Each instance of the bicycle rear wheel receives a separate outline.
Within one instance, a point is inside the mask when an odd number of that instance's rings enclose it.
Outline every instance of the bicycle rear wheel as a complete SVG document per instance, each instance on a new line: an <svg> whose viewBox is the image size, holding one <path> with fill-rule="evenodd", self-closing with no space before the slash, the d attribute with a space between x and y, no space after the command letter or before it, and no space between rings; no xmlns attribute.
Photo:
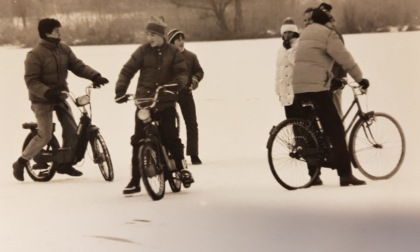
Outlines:
<svg viewBox="0 0 420 252"><path fill-rule="evenodd" d="M114 177L113 165L112 164L111 157L105 142L102 136L98 130L93 137L90 141L90 142L92 149L93 155L93 159L94 163L98 164L100 170L103 177L106 181L113 181Z"/></svg>
<svg viewBox="0 0 420 252"><path fill-rule="evenodd" d="M393 176L400 168L405 155L405 138L400 125L394 118L387 114L377 112L365 118L360 118L355 124L351 132L349 142L349 148L354 166L364 175L372 180L387 179Z"/></svg>
<svg viewBox="0 0 420 252"><path fill-rule="evenodd" d="M272 129L270 133L270 137L267 144L268 152L268 159L271 171L277 181L286 189L291 190L309 187L319 173L320 166L311 166L311 171L309 171L308 165L304 157L305 150L310 149L318 149L319 145L316 137L314 134L306 125L308 125L307 121L302 119L287 119Z"/></svg>
<svg viewBox="0 0 420 252"><path fill-rule="evenodd" d="M147 142L140 145L139 151L139 158L140 170L142 175L142 179L145 187L150 197L154 200L159 200L163 198L165 193L165 179L163 170L160 166L160 161L158 155L157 145L151 142Z"/></svg>
<svg viewBox="0 0 420 252"><path fill-rule="evenodd" d="M31 179L37 182L46 182L51 180L54 176L56 172L52 158L53 153L60 148L59 142L54 135L50 141L37 155L34 159L28 161L25 167L27 172ZM34 133L29 133L24 142L22 150L26 148L26 147L32 139L34 137L35 137ZM37 163L34 161L38 159L42 160ZM44 159L46 161L41 161Z"/></svg>

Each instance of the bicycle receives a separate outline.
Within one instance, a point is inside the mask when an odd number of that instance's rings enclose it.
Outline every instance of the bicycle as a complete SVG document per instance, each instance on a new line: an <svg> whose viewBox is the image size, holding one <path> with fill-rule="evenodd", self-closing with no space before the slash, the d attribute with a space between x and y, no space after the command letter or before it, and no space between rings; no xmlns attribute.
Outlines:
<svg viewBox="0 0 420 252"><path fill-rule="evenodd" d="M138 108L137 116L144 124L144 129L146 137L139 142L139 152L138 150L139 166L140 172L142 176L142 180L149 195L154 200L159 200L163 198L165 193L165 182L167 180L173 193L181 192L181 186L182 184L180 171L176 167L175 162L171 154L162 143L161 140L158 127L159 121L152 117L154 107L159 101L159 96L163 94L175 94L166 88L176 86L178 84L166 84L157 88L153 97L149 98L136 98L135 100L133 94L128 94L125 96L135 101L135 104ZM179 118L177 115L176 120L176 124L179 131ZM189 188L190 184L183 183L185 188Z"/></svg>
<svg viewBox="0 0 420 252"><path fill-rule="evenodd" d="M28 161L25 167L28 174L32 180L40 182L50 181L54 176L59 165L66 163L76 164L84 159L88 144L90 143L93 155L93 162L98 165L102 175L105 181L113 181L114 177L113 167L110 154L103 138L99 131L98 127L92 124L91 89L94 88L92 84L86 87L85 92L86 94L77 98L69 92L63 91L63 94L67 95L80 111L81 115L77 130L78 136L78 143L76 151L71 152L69 148L60 148L60 145L54 133L55 129L55 122L53 125L53 134L52 138L46 146L30 161ZM36 136L37 132L37 123L31 122L22 124L23 129L29 129L30 131L23 143L23 150L28 145L32 138Z"/></svg>
<svg viewBox="0 0 420 252"><path fill-rule="evenodd" d="M321 167L331 167L330 162L332 158L332 146L329 139L325 136L314 106L312 102L304 102L302 106L311 108L311 115L308 120L295 118L286 119L270 130L270 135L267 143L268 159L271 171L278 183L288 190L310 187L319 173ZM352 88L354 99L341 120L345 123L355 107L356 112L345 129L346 136L350 132L348 140L348 146L351 162L363 175L372 180L390 179L401 167L405 154L405 138L401 127L397 121L388 114L374 111L364 112L358 97L367 93L357 85L344 84ZM317 168L309 176L308 172L308 165Z"/></svg>

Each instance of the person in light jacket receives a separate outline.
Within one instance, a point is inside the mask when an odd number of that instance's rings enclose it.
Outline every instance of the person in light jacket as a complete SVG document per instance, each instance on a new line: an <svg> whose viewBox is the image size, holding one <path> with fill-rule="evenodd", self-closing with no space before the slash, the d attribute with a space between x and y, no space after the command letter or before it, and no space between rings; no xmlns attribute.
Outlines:
<svg viewBox="0 0 420 252"><path fill-rule="evenodd" d="M352 56L346 48L336 32L325 25L330 21L330 17L322 10L318 8L313 10L312 15L312 19L313 23L308 25L301 33L296 53L292 84L295 96L294 103L300 104L304 101L311 100L317 109L320 120L325 133L329 138L333 146L333 153L332 168L336 169L340 179L340 186L357 185L365 185L365 181L357 179L352 173L349 155L346 142L343 124L335 106L330 91L330 85L333 75L331 71L334 62L340 64L361 87L365 89L369 86L369 81L363 78L362 72ZM300 111L294 115L303 118L308 118L309 115L307 109L301 107ZM310 170L309 173L314 172Z"/></svg>
<svg viewBox="0 0 420 252"><path fill-rule="evenodd" d="M284 20L280 30L283 42L281 47L278 51L276 66L275 91L279 98L281 105L284 106L286 118L290 118L293 113L294 106L292 106L294 97L294 94L292 85L293 69L295 62L295 56L299 35L298 28L292 19L289 17Z"/></svg>

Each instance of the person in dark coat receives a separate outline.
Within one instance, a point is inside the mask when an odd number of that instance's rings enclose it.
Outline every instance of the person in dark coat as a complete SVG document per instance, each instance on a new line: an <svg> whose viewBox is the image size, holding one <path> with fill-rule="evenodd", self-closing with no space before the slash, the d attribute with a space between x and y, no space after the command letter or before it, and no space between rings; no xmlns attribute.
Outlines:
<svg viewBox="0 0 420 252"><path fill-rule="evenodd" d="M132 79L136 73L140 71L139 78L137 84L136 98L152 97L154 95L156 88L165 84L178 84L175 92L177 92L186 86L188 82L188 71L184 57L174 45L167 43L165 36L166 23L160 18L152 17L146 27L146 36L147 42L137 48L123 67L120 73L117 81L115 91L116 95L115 102L120 103L127 102L128 98L126 92ZM184 146L181 141L176 125L176 96L175 99L158 103L158 109L154 112L153 116L159 118L160 122L159 126L163 143L172 155L175 161L177 169L181 172L181 178L183 183L193 183L194 180L191 173L187 169L183 151ZM138 153L140 140L145 138L144 125L142 121L137 118L138 107L135 114L135 130L134 134L131 138L131 144L133 148L132 157L132 177L130 181L123 191L123 194L131 194L141 192L140 183L141 176L138 166Z"/></svg>
<svg viewBox="0 0 420 252"><path fill-rule="evenodd" d="M99 87L109 82L106 78L102 77L100 73L82 62L73 52L70 47L61 41L60 29L61 25L59 21L55 19L46 18L39 21L38 30L41 40L37 46L27 53L25 64L25 73L24 77L29 93L29 99L31 102L31 108L35 115L38 126L37 134L30 142L23 151L21 156L13 165L13 174L16 179L20 181L24 181L24 168L28 161L35 157L52 138L53 126L53 113L54 110L63 129L63 148L70 148L71 153L75 151L77 144L77 125L72 114L69 104L65 100L66 96L63 96L62 91L69 91L67 80L68 70L72 71L75 75L92 81L95 87ZM67 174L71 176L82 176L81 172L72 167L72 163L58 165L57 170L58 173ZM47 164L36 164L35 165L44 166Z"/></svg>
<svg viewBox="0 0 420 252"><path fill-rule="evenodd" d="M369 81L363 78L362 72L350 53L349 53L340 39L337 33L326 25L330 21L330 17L322 9L314 9L312 12L312 22L302 31L296 53L292 84L295 95L294 103L300 104L304 101L312 101L317 109L321 124L325 133L329 138L333 146L333 154L332 167L336 169L340 179L340 186L357 185L365 185L365 181L357 179L352 173L349 155L346 142L343 124L329 92L331 83L332 75L331 71L334 62L340 64L362 88L366 89L369 85ZM300 106L303 109L295 116L308 119L308 111ZM322 183L318 177L316 183Z"/></svg>
<svg viewBox="0 0 420 252"><path fill-rule="evenodd" d="M197 55L190 51L184 48L185 38L185 34L180 30L174 29L169 31L167 35L169 43L174 44L179 50L185 58L188 70L188 82L185 88L180 90L178 98L178 102L185 122L187 135L186 154L191 157L191 163L195 165L203 164L199 157L199 147L198 145L199 141L197 117L195 104L192 91L197 89L200 81L204 78L204 72L200 64Z"/></svg>

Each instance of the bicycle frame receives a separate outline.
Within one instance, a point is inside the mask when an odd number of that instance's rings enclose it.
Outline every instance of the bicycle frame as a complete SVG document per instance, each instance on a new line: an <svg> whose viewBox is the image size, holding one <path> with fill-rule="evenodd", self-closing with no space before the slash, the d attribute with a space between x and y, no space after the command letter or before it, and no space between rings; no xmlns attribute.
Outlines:
<svg viewBox="0 0 420 252"><path fill-rule="evenodd" d="M98 132L99 128L91 124L92 120L92 111L90 99L91 90L94 86L90 85L85 89L86 95L78 97L73 97L75 96L68 92L62 92L69 96L73 103L74 103L81 113L80 121L77 127L78 144L72 158L71 159L73 164L80 162L84 158L88 144L92 137L94 132ZM85 108L89 106L89 109Z"/></svg>
<svg viewBox="0 0 420 252"><path fill-rule="evenodd" d="M344 115L342 119L343 125L346 120L355 106L357 107L357 112L353 117L349 124L345 129L345 134L347 135L348 133L352 128L354 124L358 118L369 118L373 116L374 112L375 111L370 111L366 113L364 112L363 112L358 96L363 94L362 90L361 92L359 86L353 86L349 84L346 84L352 89L354 98L351 104Z"/></svg>
<svg viewBox="0 0 420 252"><path fill-rule="evenodd" d="M144 128L146 135L146 139L139 140L141 145L142 142L153 141L154 138L159 147L157 154L159 158L159 168L164 167L168 169L162 168L166 171L174 170L176 164L172 164L165 147L161 142L160 135L158 129L158 121L152 119L152 110L156 105L158 101L159 91L168 87L176 86L178 84L168 84L163 86L160 86L156 89L154 97L150 98L141 98L135 99L135 103L139 110L138 113L138 118L145 124ZM160 163L165 160L164 164ZM142 104L149 104L145 106Z"/></svg>

